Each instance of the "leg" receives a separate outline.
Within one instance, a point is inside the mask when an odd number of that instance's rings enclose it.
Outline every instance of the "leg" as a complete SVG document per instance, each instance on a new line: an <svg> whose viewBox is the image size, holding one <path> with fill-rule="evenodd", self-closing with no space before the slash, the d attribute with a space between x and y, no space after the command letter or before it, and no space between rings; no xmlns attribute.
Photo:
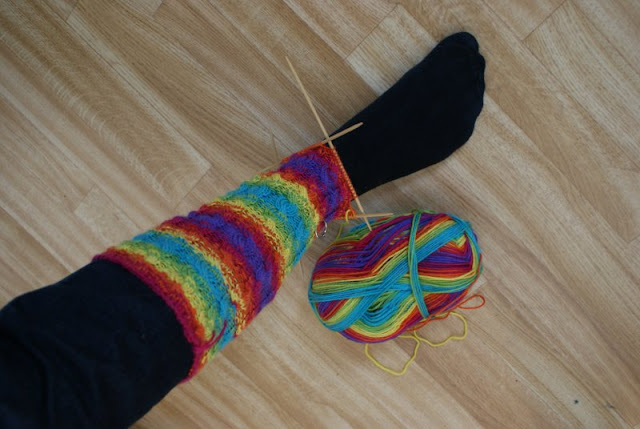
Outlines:
<svg viewBox="0 0 640 429"><path fill-rule="evenodd" d="M160 400L175 384L196 374L205 363L246 327L274 296L285 276L309 246L317 227L344 214L352 197L347 176L338 163L341 158L358 194L441 160L468 140L482 105L484 62L471 35L461 34L446 39L396 85L346 125L363 119L365 126L335 143L338 154L324 146L312 147L288 157L277 170L256 177L225 196L184 217L176 217L99 255L92 263L58 283L17 298L0 311L0 380L0 413L0 426L71 426L114 427L130 425ZM395 146L389 153L391 135Z"/></svg>

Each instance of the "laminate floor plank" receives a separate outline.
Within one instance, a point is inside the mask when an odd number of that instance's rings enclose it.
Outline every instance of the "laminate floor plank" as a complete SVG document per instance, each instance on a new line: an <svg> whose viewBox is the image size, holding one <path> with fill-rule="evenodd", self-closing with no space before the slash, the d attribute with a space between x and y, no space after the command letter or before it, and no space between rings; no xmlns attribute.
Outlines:
<svg viewBox="0 0 640 429"><path fill-rule="evenodd" d="M82 224L71 219L74 207L81 201L89 190L91 185L90 179L78 168L66 159L60 151L4 98L0 97L0 111L3 119L0 123L0 138L3 143L0 147L0 192L0 207L12 217L21 227L27 231L68 270L80 268L84 258L95 239ZM83 236L83 240L67 239L78 235Z"/></svg>
<svg viewBox="0 0 640 429"><path fill-rule="evenodd" d="M46 0L45 3L49 5L54 12L64 20L66 20L71 13L76 4L78 0Z"/></svg>
<svg viewBox="0 0 640 429"><path fill-rule="evenodd" d="M283 0L316 34L321 37L324 42L343 58L350 54L362 41L382 20L388 14L394 9L394 3L386 0L367 0L355 2L347 2L336 0L319 2L311 0Z"/></svg>
<svg viewBox="0 0 640 429"><path fill-rule="evenodd" d="M0 274L4 282L0 287L0 306L3 306L12 299L26 292L55 282L67 275L68 269L55 258L51 252L42 246L39 241L26 230L4 209L0 208L0 250L3 256L0 262Z"/></svg>
<svg viewBox="0 0 640 429"><path fill-rule="evenodd" d="M408 70L417 63L437 44L432 36L399 4L380 24L346 59L352 67L379 96L401 77Z"/></svg>
<svg viewBox="0 0 640 429"><path fill-rule="evenodd" d="M523 40L554 12L565 0L493 0L486 3L513 31L518 39Z"/></svg>
<svg viewBox="0 0 640 429"><path fill-rule="evenodd" d="M258 120L278 140L282 154L287 154L313 142L318 136L318 127L309 109L288 68L283 69L263 52L262 47L251 42L251 39L240 33L232 23L212 4L204 1L185 2L178 0L166 0L155 15L155 20L164 30L178 41L184 49L216 79L220 86L224 86L230 93L229 97L243 104L252 120ZM250 166L255 171L273 163L272 159L266 164L262 158L262 164L254 163ZM305 73L301 77L307 87L314 84L309 76ZM235 141L239 147L246 143L241 141ZM298 64L299 73L302 73L301 64ZM292 56L294 62L299 60ZM314 87L319 88L319 82ZM284 60L283 56L277 60Z"/></svg>
<svg viewBox="0 0 640 429"><path fill-rule="evenodd" d="M559 8L524 41L526 45L555 77L561 82L568 92L612 137L607 143L622 148L626 154L636 165L640 167L640 149L638 131L640 120L640 76L638 69L634 70L608 41L588 20L570 0Z"/></svg>
<svg viewBox="0 0 640 429"><path fill-rule="evenodd" d="M133 427L146 428L199 427L542 427L631 428L640 426L640 328L640 208L639 83L640 8L635 0L544 0L526 1L426 0L331 2L304 0L143 0L51 0L47 2L0 1L0 232L0 304L37 287L54 282L88 262L95 253L176 214L184 214L221 195L292 152L322 138L284 58L292 59L328 128L335 129L386 90L442 38L459 30L475 34L487 63L485 105L471 140L444 162L360 196L369 212L404 212L424 208L453 213L472 222L483 251L484 271L474 290L487 298L481 310L461 310L470 328L467 338L438 348L422 347L406 377L393 377L377 369L364 355L363 346L327 330L318 322L307 301L307 286L315 263L339 228L335 221L325 238L316 241L288 276L273 303L190 382L177 387ZM371 352L382 362L397 369L412 355L413 343L406 340L374 345ZM461 332L460 320L451 318L427 325L420 334L436 341Z"/></svg>
<svg viewBox="0 0 640 429"><path fill-rule="evenodd" d="M243 107L217 79L195 60L152 18L132 8L125 8L113 3L96 0L80 0L68 21L71 28L100 54L117 72L119 76L137 90L141 98L149 101L157 110L159 118L164 122L206 162L207 168L199 170L198 181L209 166L214 166L221 175L248 175L258 167L265 164L265 153L270 153L270 135L264 127L250 116ZM186 172L174 171L178 178L193 170L188 164ZM190 186L183 186L182 191L189 190Z"/></svg>
<svg viewBox="0 0 640 429"><path fill-rule="evenodd" d="M129 85L63 22L45 8L29 2L8 3L2 2L1 24L3 29L0 90L38 129L90 178L96 182L119 207L125 208L135 223L147 226L163 219L171 213L172 208L202 176L211 165L174 129L166 123L151 104Z"/></svg>
<svg viewBox="0 0 640 429"><path fill-rule="evenodd" d="M236 27L237 31L248 40L297 88L295 81L286 62L285 56L290 58L315 104L329 132L335 129L375 99L375 95L370 89L345 63L342 58L329 47L289 7L277 0L265 0L258 3L246 0L225 0L214 3L220 12ZM321 133L310 111L305 124L310 135L318 136L314 139L319 141ZM301 93L294 101L298 109L308 112L308 108Z"/></svg>
<svg viewBox="0 0 640 429"><path fill-rule="evenodd" d="M636 48L640 39L640 3L634 0L612 0L608 1L592 0L575 0L574 3L609 41L615 48L629 63L636 71L640 70L640 50Z"/></svg>

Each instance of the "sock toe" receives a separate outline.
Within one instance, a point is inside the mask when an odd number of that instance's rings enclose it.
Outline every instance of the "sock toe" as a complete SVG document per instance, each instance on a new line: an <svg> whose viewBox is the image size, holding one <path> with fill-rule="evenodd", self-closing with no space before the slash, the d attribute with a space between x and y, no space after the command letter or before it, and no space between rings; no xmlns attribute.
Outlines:
<svg viewBox="0 0 640 429"><path fill-rule="evenodd" d="M467 48L474 53L479 53L479 44L474 36L467 32L460 32L451 35L447 37L439 44L442 48L450 45L454 45Z"/></svg>

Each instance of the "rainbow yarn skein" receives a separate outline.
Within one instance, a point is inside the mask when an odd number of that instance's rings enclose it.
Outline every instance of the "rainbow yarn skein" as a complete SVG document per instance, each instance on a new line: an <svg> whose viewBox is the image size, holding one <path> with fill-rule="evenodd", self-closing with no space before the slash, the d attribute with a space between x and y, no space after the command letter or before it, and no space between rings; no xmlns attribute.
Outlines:
<svg viewBox="0 0 640 429"><path fill-rule="evenodd" d="M373 223L371 232L362 224L339 236L319 259L313 273L309 288L309 300L314 311L324 326L352 340L365 343L382 342L396 337L408 330L416 330L433 319L443 317L463 303L470 288L480 275L482 269L480 249L470 223L450 214L416 211L415 213L379 219Z"/></svg>

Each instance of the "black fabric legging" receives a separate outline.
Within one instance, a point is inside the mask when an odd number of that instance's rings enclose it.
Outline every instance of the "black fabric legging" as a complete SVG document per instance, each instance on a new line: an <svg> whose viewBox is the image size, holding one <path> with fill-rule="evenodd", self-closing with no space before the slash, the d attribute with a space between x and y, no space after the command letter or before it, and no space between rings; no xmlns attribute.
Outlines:
<svg viewBox="0 0 640 429"><path fill-rule="evenodd" d="M93 262L55 284L23 295L13 300L0 311L0 428L51 427L96 427L96 423L109 428L129 426L141 417L187 375L192 362L192 352L171 309L141 281L120 266L104 261Z"/></svg>

